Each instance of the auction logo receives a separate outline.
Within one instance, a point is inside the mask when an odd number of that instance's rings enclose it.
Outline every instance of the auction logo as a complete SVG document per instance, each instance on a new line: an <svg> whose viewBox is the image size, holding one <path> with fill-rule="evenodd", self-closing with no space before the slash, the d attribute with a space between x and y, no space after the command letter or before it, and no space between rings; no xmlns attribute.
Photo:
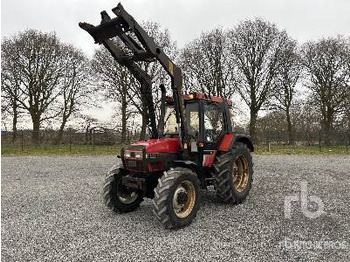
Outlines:
<svg viewBox="0 0 350 262"><path fill-rule="evenodd" d="M347 250L348 248L348 243L345 241L341 241L335 240L337 241L329 240L295 240L287 238L283 239L285 240L279 242L279 247L284 249L291 250L291 249L296 250Z"/></svg>
<svg viewBox="0 0 350 262"><path fill-rule="evenodd" d="M284 212L285 218L290 219L291 219L292 213L292 202L295 202L300 201L301 205L301 210L304 215L308 218L313 219L318 217L325 213L324 209L324 205L320 197L314 196L308 196L307 185L309 184L305 181L301 181L301 187L300 198L299 195L294 195L285 197L284 204ZM317 209L312 211L311 212L308 208L308 202L317 204Z"/></svg>

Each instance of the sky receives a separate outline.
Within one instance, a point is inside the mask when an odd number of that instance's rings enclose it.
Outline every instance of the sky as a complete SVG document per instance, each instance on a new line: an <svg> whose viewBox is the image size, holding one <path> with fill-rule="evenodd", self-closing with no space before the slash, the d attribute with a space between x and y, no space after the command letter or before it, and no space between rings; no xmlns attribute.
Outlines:
<svg viewBox="0 0 350 262"><path fill-rule="evenodd" d="M148 20L160 23L164 27L169 29L172 39L176 41L180 48L200 35L202 31L208 31L217 26L221 26L225 28L231 28L244 20L260 17L276 24L280 29L284 29L295 39L302 43L309 40L316 40L323 37L341 35L350 36L350 0L344 0L218 0L214 1L204 0L123 0L122 3L125 9L138 21ZM82 49L87 55L91 57L96 47L90 35L78 27L78 22L86 22L96 25L100 23L100 11L105 10L114 18L111 9L117 5L118 1L110 0L1 0L1 37L7 37L25 29L32 28L47 32L54 31L63 42L69 42ZM102 116L107 116L108 108L98 113Z"/></svg>
<svg viewBox="0 0 350 262"><path fill-rule="evenodd" d="M291 36L300 42L340 34L350 36L350 0L344 0L233 0L178 0L174 1L162 0L122 0L123 7L138 21L147 20L158 22L164 27L168 28L173 38L181 47L199 35L203 31L207 31L219 25L225 28L232 27L243 20L260 17L277 24L280 29L286 29ZM78 22L84 21L97 25L100 21L100 11L105 10L112 16L115 16L110 10L119 3L115 0L1 0L1 36L10 36L18 31L30 28L35 28L44 31L56 31L62 41L72 43L84 50L88 55L92 55L95 46L90 36L78 27Z"/></svg>

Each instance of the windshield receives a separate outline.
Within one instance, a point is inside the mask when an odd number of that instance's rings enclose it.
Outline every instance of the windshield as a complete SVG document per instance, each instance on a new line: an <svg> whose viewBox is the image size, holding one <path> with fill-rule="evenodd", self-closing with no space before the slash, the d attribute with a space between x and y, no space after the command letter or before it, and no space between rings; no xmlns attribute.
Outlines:
<svg viewBox="0 0 350 262"><path fill-rule="evenodd" d="M164 121L164 133L167 134L171 134L178 133L178 126L176 122L176 117L175 110L173 106L166 106L165 116Z"/></svg>
<svg viewBox="0 0 350 262"><path fill-rule="evenodd" d="M186 105L186 111L187 127L189 134L190 134L195 137L198 135L199 127L198 103L190 103ZM164 134L177 134L179 133L178 129L178 125L176 122L176 115L175 110L173 106L166 106L164 121Z"/></svg>
<svg viewBox="0 0 350 262"><path fill-rule="evenodd" d="M198 138L199 128L200 125L199 122L198 103L194 102L196 103L188 103L186 106L186 116L188 133L193 137L196 139Z"/></svg>

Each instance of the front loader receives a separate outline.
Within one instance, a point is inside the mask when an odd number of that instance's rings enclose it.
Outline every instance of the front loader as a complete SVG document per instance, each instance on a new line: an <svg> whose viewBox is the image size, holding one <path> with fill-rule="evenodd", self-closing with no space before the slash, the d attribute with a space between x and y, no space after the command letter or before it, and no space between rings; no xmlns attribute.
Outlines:
<svg viewBox="0 0 350 262"><path fill-rule="evenodd" d="M80 27L88 32L98 44L105 46L118 63L128 68L131 74L140 82L141 96L144 102L151 135L149 140L136 142L126 147L121 150L121 163L113 168L106 177L103 189L103 198L106 205L111 209L120 213L133 211L138 208L145 197L153 199L153 211L158 220L167 228L179 228L189 225L195 217L200 205L200 191L213 184L217 196L222 202L237 204L243 202L248 195L252 184L253 169L251 153L255 150L249 136L233 133L231 118L232 103L229 99L199 93L183 94L182 89L182 72L138 23L124 9L120 3L112 10L116 17L112 18L104 11L100 13L102 18L100 25L95 26L85 23L79 23ZM140 61L148 63L159 62L171 78L171 84L172 96L167 97L165 93L165 87L161 85L162 94L161 117L157 126L152 93L152 84L151 77L138 65ZM121 40L115 42L114 38Z"/></svg>

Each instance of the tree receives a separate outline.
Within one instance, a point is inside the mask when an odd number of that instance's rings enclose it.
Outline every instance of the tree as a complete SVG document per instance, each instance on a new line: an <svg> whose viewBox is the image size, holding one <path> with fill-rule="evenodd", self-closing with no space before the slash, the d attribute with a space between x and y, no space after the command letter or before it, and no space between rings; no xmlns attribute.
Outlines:
<svg viewBox="0 0 350 262"><path fill-rule="evenodd" d="M231 63L235 65L235 86L239 94L245 102L250 107L250 117L249 132L255 142L256 140L256 122L259 112L262 107L271 96L271 89L273 86L279 64L280 51L287 36L286 32L278 30L275 25L260 19L250 20L242 22L229 33L231 59Z"/></svg>
<svg viewBox="0 0 350 262"><path fill-rule="evenodd" d="M60 85L58 85L60 95L58 98L61 102L59 103L58 108L60 112L61 122L57 137L55 143L59 144L62 140L64 129L68 120L71 116L73 114L79 111L79 107L85 102L85 103L89 104L88 99L91 96L90 79L88 63L89 62L83 52L77 49L71 45L62 45L63 50L62 59L65 65L64 69L62 73L62 79Z"/></svg>
<svg viewBox="0 0 350 262"><path fill-rule="evenodd" d="M130 74L126 68L118 64L110 54L106 48L101 48L96 50L91 63L94 74L96 79L97 87L102 89L105 99L111 99L116 100L121 106L121 112L122 124L121 137L122 141L125 141L127 132L126 128L128 119L130 115L128 112L128 103L130 103L130 99L128 95L135 81Z"/></svg>
<svg viewBox="0 0 350 262"><path fill-rule="evenodd" d="M1 122L5 129L6 132L7 130L7 123L8 119L11 115L11 110L9 105L2 95L1 100ZM12 141L13 143L13 138Z"/></svg>
<svg viewBox="0 0 350 262"><path fill-rule="evenodd" d="M347 136L345 139L347 140L346 142L349 146L350 144L350 93L348 93L348 95L346 99L346 102L344 108L343 123L344 121L344 130L346 130ZM350 89L350 86L349 87Z"/></svg>
<svg viewBox="0 0 350 262"><path fill-rule="evenodd" d="M306 141L308 145L311 145L312 143L319 142L320 134L320 123L319 125L320 114L315 104L312 96L309 96L295 106L292 111L292 117L294 121L295 135L299 141Z"/></svg>
<svg viewBox="0 0 350 262"><path fill-rule="evenodd" d="M340 36L336 38L324 38L319 41L311 41L305 44L302 49L302 62L307 72L309 81L307 86L311 91L318 106L321 114L321 120L322 132L324 136L324 141L325 145L331 145L331 134L335 117L344 107L344 103L346 103L346 98L349 92L350 71L348 66L350 57L350 53L349 42L344 38Z"/></svg>
<svg viewBox="0 0 350 262"><path fill-rule="evenodd" d="M168 91L170 88L170 78L164 69L158 61L152 63L142 62L139 63L142 69L151 77L153 86L152 91L153 100L155 107L155 111L157 120L159 120L159 115L161 96L160 87L159 89L160 84L164 84ZM147 21L142 23L143 28L156 43L163 51L168 57L174 61L178 53L177 48L176 42L172 41L170 34L168 30L161 27L159 23ZM133 90L135 95L138 99L133 99L131 100L134 105L138 110L142 117L142 127L140 137L141 141L145 139L147 126L146 103L145 105L146 100L142 98L141 89L139 86L139 83L135 82L137 84L132 87L137 87ZM136 107L141 104L141 106Z"/></svg>
<svg viewBox="0 0 350 262"><path fill-rule="evenodd" d="M1 74L2 90L1 105L2 121L4 121L7 117L11 116L12 118L12 137L11 142L14 143L17 137L17 126L19 111L19 106L17 101L15 98L16 96L19 97L19 91L17 87L16 89L15 79L11 79L11 76L7 75L6 71L2 71Z"/></svg>
<svg viewBox="0 0 350 262"><path fill-rule="evenodd" d="M279 143L284 140L284 136L282 135L286 134L285 130L286 124L284 114L284 112L280 110L276 110L266 114L266 115L257 119L257 134L259 141L263 141L265 140L267 144L272 141Z"/></svg>
<svg viewBox="0 0 350 262"><path fill-rule="evenodd" d="M146 102L141 91L140 85L134 77L129 72L125 67L119 65L105 49L100 49L95 52L92 64L93 71L96 73L97 85L105 90L105 97L114 98L121 104L122 126L122 139L125 140L127 123L128 117L132 115L136 111L142 118L142 127L140 137L141 140L145 139L147 127ZM146 22L141 24L145 30L155 41L170 57L174 58L176 53L176 43L171 41L170 35L168 30L162 29L158 23ZM170 80L161 65L157 61L153 63L139 62L140 67L153 79L153 87L152 91L155 102L155 106L159 108L160 94L159 89L156 87L163 83L169 82ZM118 46L125 48L121 42L117 42ZM133 37L132 33L130 36Z"/></svg>
<svg viewBox="0 0 350 262"><path fill-rule="evenodd" d="M291 117L291 111L293 104L294 97L296 92L296 88L295 87L299 79L301 72L301 65L299 56L297 52L297 42L291 39L287 39L283 44L280 55L279 60L279 68L278 66L274 90L274 97L276 101L273 105L285 113L286 120L288 133L288 138L289 144L294 144L295 139L293 127Z"/></svg>
<svg viewBox="0 0 350 262"><path fill-rule="evenodd" d="M2 112L7 113L12 116L12 142L15 142L17 135L17 127L19 111L20 111L19 104L18 100L22 99L22 94L20 88L19 89L21 76L16 68L16 52L8 52L8 48L5 40L2 44L2 51L1 76L1 89L2 99L1 103L2 107Z"/></svg>
<svg viewBox="0 0 350 262"><path fill-rule="evenodd" d="M189 43L181 52L181 64L184 74L185 86L192 91L198 91L209 95L220 96L228 98L232 96L234 90L232 86L232 69L229 60L229 55L227 33L221 28L217 28L207 33L202 33L200 37Z"/></svg>
<svg viewBox="0 0 350 262"><path fill-rule="evenodd" d="M5 76L5 80L2 84L4 90L7 90L10 97L17 102L19 107L28 111L31 117L33 127L32 140L35 144L39 142L39 130L43 121L57 117L60 112L51 111L50 107L56 100L60 93L56 87L60 82L65 66L62 59L62 49L59 41L54 33L44 33L30 29L16 35L10 38L5 38L2 43L2 70Z"/></svg>

